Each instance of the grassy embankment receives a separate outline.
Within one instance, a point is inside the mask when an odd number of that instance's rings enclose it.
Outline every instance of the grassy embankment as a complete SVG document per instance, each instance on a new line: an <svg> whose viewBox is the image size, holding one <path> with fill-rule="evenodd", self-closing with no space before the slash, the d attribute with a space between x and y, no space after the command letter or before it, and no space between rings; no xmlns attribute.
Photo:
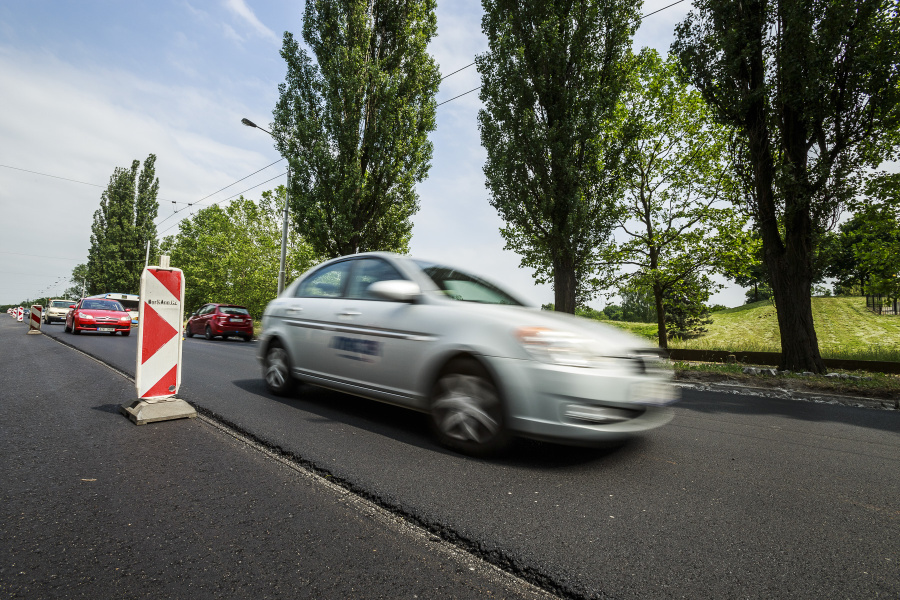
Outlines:
<svg viewBox="0 0 900 600"><path fill-rule="evenodd" d="M812 298L813 315L821 354L826 358L885 361L900 361L900 316L877 316L866 310L864 298ZM892 399L895 405L900 394L900 376L875 373L847 373L853 379L837 379L821 376L781 375L777 377L742 374L745 365L674 362L673 366L677 379L708 381L722 381L768 387L783 387L823 393L861 395L873 398ZM769 302L760 302L714 313L708 331L700 337L688 340L670 342L670 347L714 350L780 352L780 338L774 306ZM656 324L608 322L615 325L656 342Z"/></svg>
<svg viewBox="0 0 900 600"><path fill-rule="evenodd" d="M812 298L813 317L822 357L862 360L900 361L900 316L877 316L866 310L864 297ZM670 342L669 347L712 350L780 352L780 338L774 304L764 301L712 313L712 321L706 333L694 339ZM607 322L656 341L656 324Z"/></svg>

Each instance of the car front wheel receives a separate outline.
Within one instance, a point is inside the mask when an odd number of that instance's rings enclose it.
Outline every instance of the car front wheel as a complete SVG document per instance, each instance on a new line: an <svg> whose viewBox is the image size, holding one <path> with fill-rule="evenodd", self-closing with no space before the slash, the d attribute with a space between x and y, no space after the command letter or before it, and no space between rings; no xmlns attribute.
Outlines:
<svg viewBox="0 0 900 600"><path fill-rule="evenodd" d="M474 360L455 360L447 366L433 388L430 412L432 427L441 443L462 453L477 456L486 456L498 452L508 444L510 437L506 427L502 400L486 369Z"/></svg>
<svg viewBox="0 0 900 600"><path fill-rule="evenodd" d="M73 319L72 328L72 333L78 335L76 334L80 334L80 332L77 328L77 324Z"/></svg>
<svg viewBox="0 0 900 600"><path fill-rule="evenodd" d="M278 342L274 342L267 350L263 368L263 373L267 389L271 392L277 395L282 396L288 395L292 390L294 386L294 380L291 374L290 359L285 349Z"/></svg>

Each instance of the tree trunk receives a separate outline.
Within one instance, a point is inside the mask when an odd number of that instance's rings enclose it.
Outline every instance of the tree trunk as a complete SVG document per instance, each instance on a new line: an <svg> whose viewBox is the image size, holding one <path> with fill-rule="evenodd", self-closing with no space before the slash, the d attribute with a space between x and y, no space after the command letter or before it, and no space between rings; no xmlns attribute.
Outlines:
<svg viewBox="0 0 900 600"><path fill-rule="evenodd" d="M554 310L574 314L576 305L576 276L574 264L574 260L554 259L554 291L555 295L554 304Z"/></svg>
<svg viewBox="0 0 900 600"><path fill-rule="evenodd" d="M657 314L658 336L658 346L664 349L668 349L666 325L663 297L663 292L661 287L658 283L654 283L653 290Z"/></svg>

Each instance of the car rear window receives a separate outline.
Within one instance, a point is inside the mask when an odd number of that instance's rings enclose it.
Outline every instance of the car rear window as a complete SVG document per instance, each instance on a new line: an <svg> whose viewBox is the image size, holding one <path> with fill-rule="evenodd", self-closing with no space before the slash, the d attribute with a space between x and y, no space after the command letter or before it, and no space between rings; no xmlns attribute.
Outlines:
<svg viewBox="0 0 900 600"><path fill-rule="evenodd" d="M249 316L248 309L240 307L232 306L220 306L219 308L220 312L226 314L241 315L245 315Z"/></svg>

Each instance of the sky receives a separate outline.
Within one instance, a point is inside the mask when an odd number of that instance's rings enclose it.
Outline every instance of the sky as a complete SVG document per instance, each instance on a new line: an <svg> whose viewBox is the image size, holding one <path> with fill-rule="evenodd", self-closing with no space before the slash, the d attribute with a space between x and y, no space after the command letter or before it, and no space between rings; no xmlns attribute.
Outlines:
<svg viewBox="0 0 900 600"><path fill-rule="evenodd" d="M285 30L301 37L303 0L160 0L0 1L0 273L0 305L59 294L68 287L72 267L87 260L93 214L114 169L154 154L160 183L158 229L160 237L177 232L177 222L198 208L242 193L251 199L285 181L285 164L278 153L266 133L240 124L243 117L267 128L287 68L279 53ZM550 285L535 285L531 270L519 268L519 257L505 247L499 232L502 222L488 202L482 169L486 156L477 131L478 93L474 92L437 107L437 129L431 134L434 150L429 177L417 186L421 208L413 218L412 255L448 263L494 280L534 305L554 301ZM437 1L438 34L429 47L443 74L470 64L488 45L481 31L482 8L479 0ZM648 45L666 54L676 26L691 8L688 0L646 17L634 40L635 50ZM443 80L437 99L440 103L478 87L480 82L473 66ZM743 303L743 290L731 285L710 300L732 307ZM646 0L643 15L664 8L675 0ZM218 193L213 193L259 170L254 175Z"/></svg>

